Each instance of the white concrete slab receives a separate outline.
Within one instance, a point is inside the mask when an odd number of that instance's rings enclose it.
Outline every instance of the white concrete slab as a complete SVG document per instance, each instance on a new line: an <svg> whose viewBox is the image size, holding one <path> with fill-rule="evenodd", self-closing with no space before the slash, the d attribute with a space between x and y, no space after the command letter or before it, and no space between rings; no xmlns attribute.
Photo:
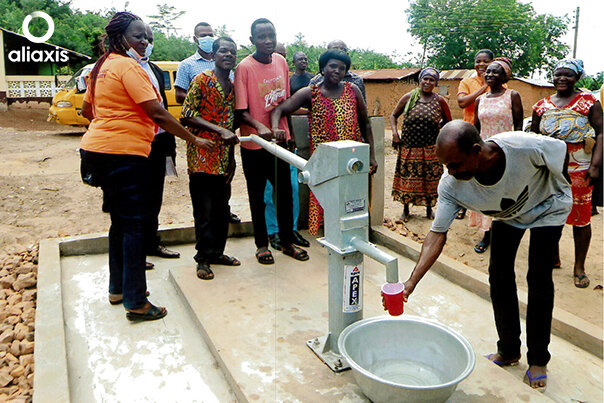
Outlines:
<svg viewBox="0 0 604 403"><path fill-rule="evenodd" d="M62 270L62 283L69 380L71 401L80 402L235 402L236 398L199 333L196 324L179 296L168 280L168 270L174 264L182 264L183 260L148 259L156 263L156 270L147 271L148 288L151 293L150 300L155 303L168 306L169 315L160 321L133 324L127 321L123 305L111 306L107 300L108 272L107 254L95 255L65 257L61 258Z"/></svg>
<svg viewBox="0 0 604 403"><path fill-rule="evenodd" d="M305 345L306 340L327 333L327 272L326 251L313 242L310 261L302 264L276 251L274 267L259 265L253 256L254 246L251 239L229 240L229 246L244 263L240 268L215 267L216 279L208 282L197 280L192 269L175 267L171 271L175 281L195 314L221 364L233 379L235 392L241 400L258 401L366 401L354 382L350 373L333 374ZM430 272L421 283L406 308L406 313L439 321L460 332L471 342L477 355L476 369L468 379L462 382L450 401L454 402L533 401L602 401L602 360L557 337L552 338L551 349L553 357L549 365L549 386L544 396L521 383L527 367L525 359L518 367L506 370L489 363L482 355L495 351L496 334L490 303ZM383 315L378 287L385 281L385 271L381 265L366 258L365 273L364 317ZM399 256L399 270L401 278L406 278L413 267L413 261ZM193 256L193 248L181 249L186 258Z"/></svg>
<svg viewBox="0 0 604 403"><path fill-rule="evenodd" d="M123 307L109 305L107 301L107 254L61 257L62 289L70 395L72 401L205 401L209 402L254 401L266 402L297 401L301 402L330 401L346 402L367 401L355 384L350 371L335 375L305 346L306 340L327 333L327 274L326 251L313 241L310 261L302 264L276 251L274 267L259 265L253 255L254 247L252 238L229 239L226 252L237 256L244 264L240 267L212 266L217 278L204 282L195 277L193 244L174 247L183 255L177 260L150 258L156 265L156 270L147 272L151 301L168 307L169 313L165 319L156 322L132 324L126 320ZM476 368L470 377L461 383L449 402L583 401L602 402L602 360L557 337L552 338L548 390L544 396L522 384L522 377L527 367L525 359L519 367L504 370L488 362L482 355L494 351L496 338L490 303L430 272L421 283L406 308L406 313L439 321L460 332L470 341L477 355ZM381 265L366 258L365 273L365 317L383 315L378 288L384 282L385 273ZM405 279L414 264L408 259L399 257L400 276ZM216 353L217 362L209 352Z"/></svg>

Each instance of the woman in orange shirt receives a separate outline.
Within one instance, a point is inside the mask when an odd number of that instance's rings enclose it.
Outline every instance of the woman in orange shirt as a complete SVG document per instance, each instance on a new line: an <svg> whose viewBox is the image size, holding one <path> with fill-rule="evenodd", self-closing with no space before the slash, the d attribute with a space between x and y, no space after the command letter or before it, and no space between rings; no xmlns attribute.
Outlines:
<svg viewBox="0 0 604 403"><path fill-rule="evenodd" d="M148 156L157 125L182 138L203 148L209 148L214 144L208 140L195 137L180 125L160 104L160 99L147 74L138 63L144 56L148 43L144 24L140 18L128 12L117 12L105 28L108 48L95 65L91 73L82 108L82 115L92 121L80 144L82 180L92 186L100 186L103 191L103 210L111 215L111 224L109 232L109 302L114 305L123 302L130 321L161 319L167 314L166 308L155 306L148 301L145 273L145 252L143 246L143 225L146 219L147 204Z"/></svg>
<svg viewBox="0 0 604 403"><path fill-rule="evenodd" d="M476 72L472 77L464 78L460 83L458 89L457 99L459 107L463 109L463 120L475 125L475 102L477 98L488 90L488 86L484 79L485 72L487 67L494 59L494 55L492 51L488 49L484 49L477 52L475 56L474 65ZM456 217L458 219L462 219L465 217L466 209L462 208Z"/></svg>

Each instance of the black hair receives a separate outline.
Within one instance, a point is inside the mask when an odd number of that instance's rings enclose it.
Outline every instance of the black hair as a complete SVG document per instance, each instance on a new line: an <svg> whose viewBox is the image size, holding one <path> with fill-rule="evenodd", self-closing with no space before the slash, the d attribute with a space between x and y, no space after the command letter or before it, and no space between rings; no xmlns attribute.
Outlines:
<svg viewBox="0 0 604 403"><path fill-rule="evenodd" d="M469 124L463 126L463 130L460 130L457 134L457 146L460 151L466 154L470 153L474 144L481 143L482 141L480 134L474 125Z"/></svg>
<svg viewBox="0 0 604 403"><path fill-rule="evenodd" d="M269 24L273 26L274 29L274 24L269 20L265 18L259 18L254 21L251 26L251 35L254 36L254 31L257 25L264 24Z"/></svg>
<svg viewBox="0 0 604 403"><path fill-rule="evenodd" d="M319 58L319 71L322 73L323 68L326 66L330 59L334 59L342 61L346 66L346 72L350 69L351 64L351 60L350 56L346 53L338 49L330 50L323 53Z"/></svg>
<svg viewBox="0 0 604 403"><path fill-rule="evenodd" d="M481 49L475 54L475 58L480 54L484 53L485 54L488 56L489 56L490 60L493 60L494 58L494 54L491 50L487 49Z"/></svg>
<svg viewBox="0 0 604 403"><path fill-rule="evenodd" d="M294 61L296 58L296 56L301 55L299 54L306 56L306 54L302 51L298 51L294 53L292 57L292 61Z"/></svg>
<svg viewBox="0 0 604 403"><path fill-rule="evenodd" d="M138 20L142 21L141 18L134 14L127 12L116 12L105 27L105 33L101 36L100 47L103 54L96 62L90 74L89 79L90 98L92 103L94 97L95 87L98 74L102 65L112 52L126 56L127 49L124 43L124 35L132 22ZM109 42L107 48L105 42Z"/></svg>
<svg viewBox="0 0 604 403"><path fill-rule="evenodd" d="M212 46L212 52L215 53L217 52L220 46L220 42L224 41L227 42L232 42L236 49L237 46L235 42L232 38L226 36L222 36L222 37L217 38L214 42Z"/></svg>
<svg viewBox="0 0 604 403"><path fill-rule="evenodd" d="M201 22L197 24L194 28L194 35L196 30L196 29L201 26L206 27L210 27L211 29L211 25L209 23L205 22Z"/></svg>

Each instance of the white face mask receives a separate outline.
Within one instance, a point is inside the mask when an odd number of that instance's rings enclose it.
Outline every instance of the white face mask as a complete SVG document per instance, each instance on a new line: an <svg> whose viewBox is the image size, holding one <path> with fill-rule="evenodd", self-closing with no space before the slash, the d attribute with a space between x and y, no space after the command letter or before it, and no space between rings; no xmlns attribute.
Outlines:
<svg viewBox="0 0 604 403"><path fill-rule="evenodd" d="M150 42L145 50L145 58L149 59L152 53L153 48L153 44L151 43Z"/></svg>
<svg viewBox="0 0 604 403"><path fill-rule="evenodd" d="M144 57L140 55L137 51L132 48L129 48L126 52L126 54L135 60L135 61L140 62Z"/></svg>

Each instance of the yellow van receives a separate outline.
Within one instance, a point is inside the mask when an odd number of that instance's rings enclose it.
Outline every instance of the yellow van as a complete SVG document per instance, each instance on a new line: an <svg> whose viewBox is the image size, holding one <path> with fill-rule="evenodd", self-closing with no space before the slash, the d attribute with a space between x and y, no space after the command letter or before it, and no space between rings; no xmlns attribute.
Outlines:
<svg viewBox="0 0 604 403"><path fill-rule="evenodd" d="M84 67L74 74L70 79L53 98L49 111L48 121L53 120L64 125L85 126L89 124L89 121L81 115L81 110L84 94L86 90L86 83L85 78L90 72L95 64L89 64ZM165 89L169 112L176 118L179 118L182 106L176 103L175 96L174 84L178 62L166 61L159 61L154 63L163 70L164 75Z"/></svg>

